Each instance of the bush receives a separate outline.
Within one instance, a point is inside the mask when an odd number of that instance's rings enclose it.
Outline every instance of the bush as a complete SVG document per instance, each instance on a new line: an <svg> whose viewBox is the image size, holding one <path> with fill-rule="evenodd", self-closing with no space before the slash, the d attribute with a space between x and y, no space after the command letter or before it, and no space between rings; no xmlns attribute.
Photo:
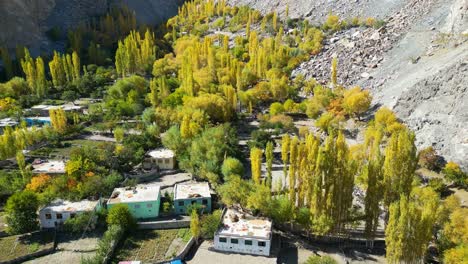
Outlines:
<svg viewBox="0 0 468 264"><path fill-rule="evenodd" d="M217 231L221 224L221 220L222 212L221 210L215 210L212 214L206 215L202 217L201 224L201 234L203 238L208 239L213 239L215 232Z"/></svg>
<svg viewBox="0 0 468 264"><path fill-rule="evenodd" d="M231 175L240 175L240 176L244 175L244 167L242 163L237 159L235 158L229 157L225 159L222 166L222 173L225 179Z"/></svg>
<svg viewBox="0 0 468 264"><path fill-rule="evenodd" d="M435 151L432 146L430 146L420 151L418 157L418 164L422 167L431 170L435 170L433 171L440 169L438 162L439 158L437 156Z"/></svg>
<svg viewBox="0 0 468 264"><path fill-rule="evenodd" d="M446 191L447 190L447 186L444 183L443 179L438 178L434 178L429 180L429 186L435 191L439 193L442 193Z"/></svg>
<svg viewBox="0 0 468 264"><path fill-rule="evenodd" d="M83 231L87 228L93 213L89 212L84 212L86 213L81 213L76 216L77 217L67 219L64 223L64 229L69 232L78 233Z"/></svg>
<svg viewBox="0 0 468 264"><path fill-rule="evenodd" d="M462 187L467 187L468 185L468 181L466 173L463 172L458 164L454 162L450 161L446 165L443 170L443 172L445 176L448 180L452 181L457 185L458 185Z"/></svg>
<svg viewBox="0 0 468 264"><path fill-rule="evenodd" d="M283 113L285 110L282 104L278 102L276 102L270 105L270 113L271 115L275 115Z"/></svg>
<svg viewBox="0 0 468 264"><path fill-rule="evenodd" d="M107 216L106 221L109 225L116 225L121 226L123 230L127 230L133 228L136 224L136 222L129 209L127 205L123 204L118 204L110 208Z"/></svg>
<svg viewBox="0 0 468 264"><path fill-rule="evenodd" d="M14 194L8 199L5 207L6 217L6 221L8 225L7 232L10 234L18 234L30 232L36 230L38 227L37 217L36 212L39 206L39 201L37 196L34 192L30 191L22 191Z"/></svg>
<svg viewBox="0 0 468 264"><path fill-rule="evenodd" d="M336 260L329 256L322 256L324 257L318 256L310 256L305 263L306 264L337 264L338 262Z"/></svg>

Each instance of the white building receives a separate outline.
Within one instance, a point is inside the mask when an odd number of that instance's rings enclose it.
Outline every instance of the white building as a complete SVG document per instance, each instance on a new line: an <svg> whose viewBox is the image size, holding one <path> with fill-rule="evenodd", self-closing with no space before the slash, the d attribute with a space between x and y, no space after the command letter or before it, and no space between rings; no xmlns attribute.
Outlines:
<svg viewBox="0 0 468 264"><path fill-rule="evenodd" d="M54 228L64 223L67 219L72 218L79 214L86 212L90 212L98 210L101 206L100 201L93 201L85 200L78 202L74 202L66 201L58 199L54 201L39 211L39 216L40 224L41 228Z"/></svg>
<svg viewBox="0 0 468 264"><path fill-rule="evenodd" d="M270 252L272 237L272 223L270 220L262 218L257 218L232 209L228 209L223 216L223 225L216 233L214 239L214 245L215 249L221 251L243 253L248 254L269 256Z"/></svg>
<svg viewBox="0 0 468 264"><path fill-rule="evenodd" d="M174 208L176 214L187 214L190 206L197 204L203 208L203 213L210 213L212 208L211 193L209 185L206 181L201 183L192 183L176 184L174 188Z"/></svg>
<svg viewBox="0 0 468 264"><path fill-rule="evenodd" d="M154 150L148 152L145 159L143 163L143 168L146 169L150 169L158 167L161 169L174 169L175 167L175 154L172 150L166 149L161 149L163 148Z"/></svg>
<svg viewBox="0 0 468 264"><path fill-rule="evenodd" d="M6 127L10 127L13 128L19 125L19 122L16 121L11 118L7 118L3 119L0 119L0 134L3 134L3 132Z"/></svg>
<svg viewBox="0 0 468 264"><path fill-rule="evenodd" d="M40 173L49 174L64 174L65 172L65 161L61 160L51 160L45 161L39 160L35 160L33 164L32 165L32 169L33 167L32 173L37 174L42 174Z"/></svg>

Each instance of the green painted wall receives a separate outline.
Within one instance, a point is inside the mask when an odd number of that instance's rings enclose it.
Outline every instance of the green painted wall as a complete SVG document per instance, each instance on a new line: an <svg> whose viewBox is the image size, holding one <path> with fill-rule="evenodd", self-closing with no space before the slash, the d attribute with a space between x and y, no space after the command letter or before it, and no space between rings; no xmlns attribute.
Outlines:
<svg viewBox="0 0 468 264"><path fill-rule="evenodd" d="M142 202L122 203L128 205L129 209L133 216L137 219L142 219L155 218L159 216L160 200L160 199L153 201ZM112 208L115 204L108 204L108 209Z"/></svg>

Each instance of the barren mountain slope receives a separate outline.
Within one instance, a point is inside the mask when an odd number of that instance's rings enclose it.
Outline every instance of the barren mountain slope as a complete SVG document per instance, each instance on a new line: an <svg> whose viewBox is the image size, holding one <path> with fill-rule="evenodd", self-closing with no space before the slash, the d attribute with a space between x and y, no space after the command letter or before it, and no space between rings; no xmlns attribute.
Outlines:
<svg viewBox="0 0 468 264"><path fill-rule="evenodd" d="M313 77L323 82L328 81L331 58L335 56L339 59L339 80L346 85L360 85L373 91L375 104L384 105L394 109L399 117L403 119L410 127L416 131L418 148L433 146L448 160L460 162L464 168L468 168L468 77L467 73L468 51L467 31L468 27L468 0L414 0L380 1L367 0L361 1L309 1L305 0L293 1L229 0L231 4L247 4L266 13L277 9L282 15L289 4L290 17L305 17L315 22L322 21L331 11L343 18L358 16L365 17L372 16L385 19L388 23L381 29L366 28L355 28L332 35L325 41L324 52L303 63L294 74L303 74L307 77Z"/></svg>

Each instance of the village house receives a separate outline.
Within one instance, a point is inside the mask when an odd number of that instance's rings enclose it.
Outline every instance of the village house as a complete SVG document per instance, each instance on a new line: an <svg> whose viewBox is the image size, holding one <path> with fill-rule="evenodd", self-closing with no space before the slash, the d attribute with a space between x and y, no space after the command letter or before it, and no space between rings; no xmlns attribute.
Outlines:
<svg viewBox="0 0 468 264"><path fill-rule="evenodd" d="M214 248L219 251L243 253L248 254L269 256L270 252L272 237L272 222L267 219L254 217L233 209L227 209L223 217L222 227L215 233L214 242Z"/></svg>
<svg viewBox="0 0 468 264"><path fill-rule="evenodd" d="M32 173L37 174L43 174L41 173L48 174L64 174L65 172L65 168L66 162L62 160L42 160L36 159L32 164L32 169L33 167Z"/></svg>
<svg viewBox="0 0 468 264"><path fill-rule="evenodd" d="M6 127L10 127L13 128L19 125L19 122L16 121L11 118L3 118L5 119L0 119L0 134L3 134L3 132Z"/></svg>
<svg viewBox="0 0 468 264"><path fill-rule="evenodd" d="M28 126L40 125L41 126L47 125L51 125L51 120L49 116L45 117L28 117L24 118Z"/></svg>
<svg viewBox="0 0 468 264"><path fill-rule="evenodd" d="M197 204L202 207L204 213L208 213L211 212L212 206L211 195L210 188L208 183L192 183L188 184L176 184L174 188L174 206L176 214L187 214L189 206Z"/></svg>
<svg viewBox="0 0 468 264"><path fill-rule="evenodd" d="M33 106L29 109L32 114L44 117L45 116L49 116L50 110L58 109L62 109L66 112L82 112L87 108L81 105L77 105L70 103L67 104L57 105L37 105Z"/></svg>
<svg viewBox="0 0 468 264"><path fill-rule="evenodd" d="M150 169L157 168L165 170L170 170L175 168L175 154L172 150L166 149L157 149L148 152L143 163L143 168L148 170Z"/></svg>
<svg viewBox="0 0 468 264"><path fill-rule="evenodd" d="M55 228L60 226L68 219L73 218L79 214L87 212L95 212L101 208L101 200L93 201L85 200L77 202L72 202L58 199L54 201L39 211L39 216L40 224L41 228Z"/></svg>
<svg viewBox="0 0 468 264"><path fill-rule="evenodd" d="M107 208L110 209L114 206L118 204L126 204L133 216L137 219L144 219L155 218L159 216L160 200L160 187L152 185L153 186L146 186L140 185L136 187L117 188L115 189L107 203Z"/></svg>

